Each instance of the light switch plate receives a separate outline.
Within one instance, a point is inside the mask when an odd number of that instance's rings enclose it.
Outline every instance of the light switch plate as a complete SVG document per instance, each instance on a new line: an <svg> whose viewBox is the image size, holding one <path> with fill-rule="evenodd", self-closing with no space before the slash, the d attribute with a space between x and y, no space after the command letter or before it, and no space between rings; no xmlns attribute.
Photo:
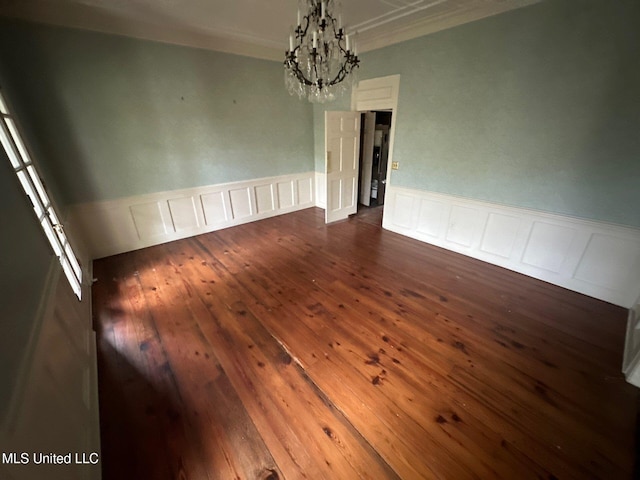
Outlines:
<svg viewBox="0 0 640 480"><path fill-rule="evenodd" d="M391 166L392 170L399 170L399 162L395 161L393 161Z"/></svg>

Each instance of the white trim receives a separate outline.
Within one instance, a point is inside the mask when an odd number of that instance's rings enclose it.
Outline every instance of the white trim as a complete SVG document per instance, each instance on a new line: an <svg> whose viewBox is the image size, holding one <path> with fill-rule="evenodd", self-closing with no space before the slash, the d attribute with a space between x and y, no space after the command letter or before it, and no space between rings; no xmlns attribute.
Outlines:
<svg viewBox="0 0 640 480"><path fill-rule="evenodd" d="M389 135L389 148L387 164L386 183L386 192L391 185L392 177L391 173L392 169L396 127L398 114L398 104L400 80L400 74L387 76L364 80L360 81L357 86L353 88L351 100L351 109L357 111L363 112L377 110L391 110L392 114Z"/></svg>
<svg viewBox="0 0 640 480"><path fill-rule="evenodd" d="M75 8L71 2L49 6L39 2L38 5L19 2L3 8L3 16L18 18L34 22L69 28L85 30L163 43L226 53L280 62L284 59L286 44L282 43L259 38L253 35L231 30L203 32L193 28L185 27L174 22L170 25L162 25L133 18L128 18L118 15L112 18L101 9Z"/></svg>
<svg viewBox="0 0 640 480"><path fill-rule="evenodd" d="M351 110L356 111L363 111L393 109L395 111L397 107L399 90L400 74L362 80L352 89L351 104Z"/></svg>
<svg viewBox="0 0 640 480"><path fill-rule="evenodd" d="M382 48L395 44L451 28L519 8L537 3L542 0L479 1L453 2L444 2L440 0L429 0L420 2L405 2L395 9L377 18L373 18L352 27L357 31L358 50L365 52ZM445 8L440 8L443 3Z"/></svg>
<svg viewBox="0 0 640 480"><path fill-rule="evenodd" d="M77 204L70 207L69 217L75 234L80 236L90 258L95 259L205 233L310 207L315 206L316 172L285 175L153 193L100 202Z"/></svg>
<svg viewBox="0 0 640 480"><path fill-rule="evenodd" d="M318 208L326 209L326 174L323 172L315 172L315 206L320 207Z"/></svg>
<svg viewBox="0 0 640 480"><path fill-rule="evenodd" d="M625 342L622 370L628 382L636 386L640 387L640 294L633 307L629 309Z"/></svg>
<svg viewBox="0 0 640 480"><path fill-rule="evenodd" d="M44 319L51 315L54 307L58 281L59 281L62 270L60 263L56 257L52 255L39 304L34 317L28 339L27 344L18 368L18 372L9 403L4 417L0 417L0 433L6 435L8 431L12 429L21 406L27 381L29 379L41 329Z"/></svg>
<svg viewBox="0 0 640 480"><path fill-rule="evenodd" d="M386 193L383 228L497 265L553 284L628 308L634 305L640 285L640 230L627 227L516 207L507 206L439 193L389 186Z"/></svg>
<svg viewBox="0 0 640 480"><path fill-rule="evenodd" d="M82 271L79 265L77 256L69 241L60 221L58 211L45 188L37 167L30 154L30 149L22 135L22 128L8 107L8 102L0 89L0 101L2 105L2 111L0 115L0 129L2 140L2 146L23 189L24 193L28 197L45 235L61 264L64 272L76 296L81 300L82 290Z"/></svg>
<svg viewBox="0 0 640 480"><path fill-rule="evenodd" d="M88 385L89 389L89 402L91 406L90 411L90 423L96 427L88 430L88 437L85 441L88 448L93 452L98 453L98 457L102 458L100 431L99 393L98 382L97 347L97 336L95 331L91 330L89 334L91 366L91 369L89 373L90 377ZM95 480L101 480L102 469L98 468L91 471L90 479Z"/></svg>
<svg viewBox="0 0 640 480"><path fill-rule="evenodd" d="M70 441L78 447L73 451L84 452L100 452L100 443L96 338L91 326L90 295L85 296L85 300L79 303L71 287L61 274L63 269L57 258L52 256L37 310L32 320L31 331L18 368L18 375L4 417L0 419L0 451L9 452L34 451L51 451L56 441L70 446ZM24 478L17 473L27 467L14 464L0 466L4 478ZM102 477L99 466L77 467L83 474L82 478L98 480ZM53 427L46 422L53 417L65 419ZM88 290L88 286L83 285L83 289ZM65 427L60 430L61 422Z"/></svg>
<svg viewBox="0 0 640 480"><path fill-rule="evenodd" d="M174 7L181 12L173 12L163 3L156 12L151 8L145 17L151 19L159 14L168 20L180 17L184 22L168 21L147 21L133 12L118 8L118 15L107 8L92 8L80 2L15 2L3 2L3 16L23 19L28 21L79 29L210 50L281 62L286 48L286 35L278 40L251 32L241 26L224 28L211 26L204 30L195 27L193 15L209 15L210 8L187 8L183 5ZM414 0L410 2L390 2L382 0L383 15L367 16L360 22L349 26L358 42L358 51L363 52L377 49L535 3L541 0L520 0L498 1L477 0L461 2L449 2L442 0ZM372 7L371 12L381 10Z"/></svg>

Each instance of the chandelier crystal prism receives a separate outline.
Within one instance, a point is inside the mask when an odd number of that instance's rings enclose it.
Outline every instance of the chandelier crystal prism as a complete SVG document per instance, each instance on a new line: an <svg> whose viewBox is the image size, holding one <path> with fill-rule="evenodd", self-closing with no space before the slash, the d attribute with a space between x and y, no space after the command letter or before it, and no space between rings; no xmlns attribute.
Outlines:
<svg viewBox="0 0 640 480"><path fill-rule="evenodd" d="M322 103L333 100L348 90L357 82L356 73L359 63L353 39L347 34L342 24L342 15L338 12L339 8L335 0L300 0L296 29L292 27L289 39L289 47L285 55L285 86L291 95L297 95L301 98L306 97L311 103Z"/></svg>

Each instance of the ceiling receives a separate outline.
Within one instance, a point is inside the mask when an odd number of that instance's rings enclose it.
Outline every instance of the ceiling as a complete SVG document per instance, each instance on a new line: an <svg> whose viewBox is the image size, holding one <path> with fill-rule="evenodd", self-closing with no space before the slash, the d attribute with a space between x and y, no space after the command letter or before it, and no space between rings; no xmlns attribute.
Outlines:
<svg viewBox="0 0 640 480"><path fill-rule="evenodd" d="M282 60L288 43L289 28L296 20L297 0L0 0L0 15L25 19L42 23L71 27L220 51L274 60ZM342 9L345 26L349 32L355 32L359 52L371 50L535 3L541 0L342 0Z"/></svg>

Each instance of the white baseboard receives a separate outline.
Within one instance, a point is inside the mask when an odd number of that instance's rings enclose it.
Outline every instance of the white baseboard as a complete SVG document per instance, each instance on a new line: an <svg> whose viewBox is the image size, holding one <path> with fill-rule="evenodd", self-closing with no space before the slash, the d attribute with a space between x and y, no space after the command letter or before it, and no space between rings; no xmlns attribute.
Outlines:
<svg viewBox="0 0 640 480"><path fill-rule="evenodd" d="M69 221L75 233L80 236L90 258L94 259L142 248L266 218L314 206L315 202L315 172L302 173L155 193L130 197L109 201L79 204L70 207Z"/></svg>
<svg viewBox="0 0 640 480"><path fill-rule="evenodd" d="M627 308L633 307L640 289L640 230L626 227L515 207L511 207L438 193L397 187L390 185L386 194L383 227L398 233L451 250Z"/></svg>

